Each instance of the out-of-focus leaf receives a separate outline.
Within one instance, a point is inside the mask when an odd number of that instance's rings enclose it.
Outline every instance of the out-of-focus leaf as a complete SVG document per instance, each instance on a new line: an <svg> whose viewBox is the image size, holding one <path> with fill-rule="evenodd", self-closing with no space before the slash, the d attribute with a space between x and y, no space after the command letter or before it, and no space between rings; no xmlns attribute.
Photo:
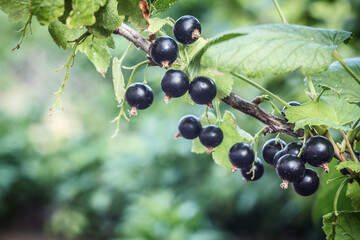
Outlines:
<svg viewBox="0 0 360 240"><path fill-rule="evenodd" d="M73 0L72 3L72 11L71 11L69 16L66 21L66 25L67 24L69 28L76 28L82 26L88 26L92 25L96 22L95 13L96 12L100 9L100 7L105 5L106 1L107 0Z"/></svg>
<svg viewBox="0 0 360 240"><path fill-rule="evenodd" d="M358 211L360 211L360 188L359 184L355 181L351 182L353 183L348 183L347 188L346 196L351 200L351 203L354 209Z"/></svg>
<svg viewBox="0 0 360 240"><path fill-rule="evenodd" d="M57 45L62 48L65 49L72 46L73 45L73 41L77 39L83 34L86 32L86 29L82 28L69 29L66 25L57 20L56 20L49 24L48 29L49 32L52 38Z"/></svg>
<svg viewBox="0 0 360 240"><path fill-rule="evenodd" d="M336 217L334 213L329 213L323 216L323 229L327 237L325 238L328 240L353 240L360 239L360 212L343 211L338 213L340 214Z"/></svg>
<svg viewBox="0 0 360 240"><path fill-rule="evenodd" d="M0 0L0 9L4 12L8 14L8 18L10 22L18 23L21 22L25 22L28 20L30 13L29 7L30 7L29 1L19 0Z"/></svg>
<svg viewBox="0 0 360 240"><path fill-rule="evenodd" d="M63 14L65 8L64 5L64 0L31 0L31 2L30 9L32 14L37 16L37 18L40 24L45 25L55 20Z"/></svg>

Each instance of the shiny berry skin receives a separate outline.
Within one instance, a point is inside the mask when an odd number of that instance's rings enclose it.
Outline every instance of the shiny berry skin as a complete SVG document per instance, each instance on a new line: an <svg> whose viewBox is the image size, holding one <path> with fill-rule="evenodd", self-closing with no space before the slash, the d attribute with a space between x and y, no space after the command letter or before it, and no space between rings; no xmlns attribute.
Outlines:
<svg viewBox="0 0 360 240"><path fill-rule="evenodd" d="M257 161L254 162L254 178L252 172L250 172L252 166L251 166L247 168L242 168L241 171L242 176L248 181L255 181L259 179L263 176L264 171L264 167L260 159L258 158L257 157Z"/></svg>
<svg viewBox="0 0 360 240"><path fill-rule="evenodd" d="M178 129L182 137L186 138L187 139L194 139L199 136L202 126L199 119L195 116L191 115L186 115L179 120Z"/></svg>
<svg viewBox="0 0 360 240"><path fill-rule="evenodd" d="M189 85L189 81L188 77L183 71L176 69L172 69L167 71L166 71L162 77L161 82L161 87L162 89L169 98L177 98L182 96L188 91Z"/></svg>
<svg viewBox="0 0 360 240"><path fill-rule="evenodd" d="M273 162L273 166L276 167L276 165L279 159L286 154L284 150L284 149L279 151L274 155Z"/></svg>
<svg viewBox="0 0 360 240"><path fill-rule="evenodd" d="M280 139L277 139L277 142L275 139L271 139L267 141L266 141L262 149L262 153L264 161L271 165L273 165L273 159L276 153L286 147L286 143Z"/></svg>
<svg viewBox="0 0 360 240"><path fill-rule="evenodd" d="M189 88L189 94L191 98L195 103L200 104L207 104L211 103L214 98L215 98L217 91L214 81L207 77L201 76L196 78L190 83Z"/></svg>
<svg viewBox="0 0 360 240"><path fill-rule="evenodd" d="M127 89L125 95L126 102L133 108L142 110L147 108L152 104L154 97L152 89L147 85L142 83L132 83Z"/></svg>
<svg viewBox="0 0 360 240"><path fill-rule="evenodd" d="M313 136L307 140L303 148L303 151L302 158L307 161L310 165L315 166L319 166L325 163L329 163L332 159L334 155L334 149L330 141L326 138L322 136Z"/></svg>
<svg viewBox="0 0 360 240"><path fill-rule="evenodd" d="M156 38L150 47L150 55L152 60L157 64L164 68L167 68L177 59L178 55L178 46L176 42L171 38L166 36L163 36Z"/></svg>
<svg viewBox="0 0 360 240"><path fill-rule="evenodd" d="M281 179L287 180L291 182L296 181L298 181L302 179L305 173L305 165L303 161L301 159L294 155L288 154L283 155L278 161L276 165L276 171L278 175Z"/></svg>
<svg viewBox="0 0 360 240"><path fill-rule="evenodd" d="M223 139L223 133L221 129L218 126L214 125L208 125L204 127L201 130L199 137L199 139L202 145L209 148L214 148L221 144Z"/></svg>
<svg viewBox="0 0 360 240"><path fill-rule="evenodd" d="M292 186L296 193L297 192L299 195L304 196L309 196L313 194L318 190L320 181L319 178L318 174L313 170L309 168L306 168L305 170L305 174L304 176L300 181L292 182Z"/></svg>
<svg viewBox="0 0 360 240"><path fill-rule="evenodd" d="M201 26L199 21L195 17L188 15L186 15L181 17L175 22L173 30L174 36L175 37L177 41L183 44L191 44L197 40L200 37L201 33Z"/></svg>
<svg viewBox="0 0 360 240"><path fill-rule="evenodd" d="M287 154L292 154L297 156L299 153L301 149L302 145L302 143L294 142L287 144L285 148L284 147L284 152Z"/></svg>
<svg viewBox="0 0 360 240"><path fill-rule="evenodd" d="M238 168L246 168L251 167L253 162L254 162L255 156L253 148L252 148L249 144L245 143L240 142L242 143L237 143L232 146L228 154L229 159L233 166L234 166Z"/></svg>
<svg viewBox="0 0 360 240"><path fill-rule="evenodd" d="M291 106L301 106L301 104L300 103L295 101L292 101L287 103ZM287 120L285 116L285 115L284 111L288 108L285 106L284 106L281 112L281 113L285 120Z"/></svg>

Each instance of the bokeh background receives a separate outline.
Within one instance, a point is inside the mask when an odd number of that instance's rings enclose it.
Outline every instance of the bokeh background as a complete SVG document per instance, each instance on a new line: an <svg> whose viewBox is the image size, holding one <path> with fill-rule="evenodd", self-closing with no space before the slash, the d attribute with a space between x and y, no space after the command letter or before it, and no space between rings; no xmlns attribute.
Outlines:
<svg viewBox="0 0 360 240"><path fill-rule="evenodd" d="M113 93L111 69L104 80L83 55L78 54L63 95L64 111L58 111L50 118L48 110L56 99L52 92L57 90L64 76L64 71L54 72L65 63L70 52L59 49L53 42L45 27L41 26L33 19L32 32L18 51L10 52L21 37L13 33L23 26L9 23L5 14L0 12L0 236L0 240L65 239L154 240L287 239L324 239L320 219L312 216L312 210L315 197L298 197L291 188L286 191L279 189L280 181L272 167L266 165L264 177L257 182L245 183L239 172L232 174L215 165L210 156L191 154L191 142L183 139L173 140L178 120L185 114L201 115L205 109L201 106L191 106L180 100L172 100L168 106L164 103L160 85L160 79L165 70L156 67L150 68L147 76L149 85L154 89L155 103L147 110L132 118L130 123L122 120L117 138L110 138L116 125L108 123L119 113ZM175 19L186 14L194 15L201 21L204 37L209 38L221 32L250 25L281 22L271 0L196 0L181 0L162 16L170 16ZM356 35L350 44L341 46L339 52L344 58L359 56L360 46L360 4L359 0L333 0L321 1L279 1L287 20L292 23L351 31ZM286 100L307 101L304 92L303 77L298 71L284 76L270 76L255 80ZM263 125L239 112L233 111L241 128L254 135ZM248 101L261 94L255 89L237 80L233 91ZM144 59L145 54L133 48L123 64L131 66ZM111 55L120 57L129 43L114 35L117 47ZM143 81L143 68L135 75L135 81ZM269 138L275 136L266 136L260 140L260 147ZM221 111L228 109L226 105L221 105ZM285 136L281 136L287 141L295 140ZM126 80L130 72L124 70ZM171 35L171 28L164 29ZM271 110L265 103L264 108Z"/></svg>

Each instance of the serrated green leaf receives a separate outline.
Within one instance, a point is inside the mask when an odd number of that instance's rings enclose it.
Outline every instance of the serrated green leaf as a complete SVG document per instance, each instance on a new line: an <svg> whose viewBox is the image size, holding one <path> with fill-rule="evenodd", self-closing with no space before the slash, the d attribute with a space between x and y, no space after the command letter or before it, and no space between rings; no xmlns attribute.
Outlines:
<svg viewBox="0 0 360 240"><path fill-rule="evenodd" d="M57 20L49 24L48 29L48 30L52 38L57 45L62 48L65 49L72 46L73 45L73 41L77 39L86 32L86 29L82 28L70 29L64 24Z"/></svg>
<svg viewBox="0 0 360 240"><path fill-rule="evenodd" d="M209 41L204 39L205 38L200 37L199 39L192 44L188 45L179 44L179 55L182 60L190 63L190 67L191 67L196 63L191 63L193 59L198 53L204 49ZM180 66L183 69L187 67L186 63ZM186 54L187 52L187 56Z"/></svg>
<svg viewBox="0 0 360 240"><path fill-rule="evenodd" d="M66 25L67 24L69 28L75 28L83 26L88 26L92 25L96 22L95 13L96 12L100 9L100 7L105 5L106 1L107 0L73 0L72 3L72 11L71 11L69 16L66 21Z"/></svg>
<svg viewBox="0 0 360 240"><path fill-rule="evenodd" d="M94 65L97 71L104 77L107 71L110 64L110 59L111 55L110 52L106 49L109 45L109 41L107 38L106 40L97 38L94 38L88 37L82 44L78 46L78 50L85 54Z"/></svg>
<svg viewBox="0 0 360 240"><path fill-rule="evenodd" d="M329 213L323 216L323 229L326 235L326 240L353 240L360 239L360 212L343 211L337 216L335 216L334 213Z"/></svg>
<svg viewBox="0 0 360 240"><path fill-rule="evenodd" d="M120 15L124 15L126 20L127 21L131 23L137 27L141 29L147 27L147 24L145 20L142 16L142 12L139 7L139 1L131 0L118 0L118 14Z"/></svg>
<svg viewBox="0 0 360 240"><path fill-rule="evenodd" d="M66 24L66 20L69 16L72 9L72 0L64 0L64 10L63 15L58 18L58 20L64 24Z"/></svg>
<svg viewBox="0 0 360 240"><path fill-rule="evenodd" d="M206 76L213 80L215 82L217 90L217 94L216 97L217 99L221 99L230 95L232 88L232 86L234 82L232 74L228 73L224 73L219 71L215 69L204 68L200 70L199 75L200 76Z"/></svg>
<svg viewBox="0 0 360 240"><path fill-rule="evenodd" d="M315 126L325 125L331 128L345 130L349 130L349 127L345 125L357 119L360 115L360 107L354 104L350 104L344 100L339 98L335 96L328 96L326 97L321 97L318 101L314 102L312 101L302 105L294 107L290 107L284 111L286 117L291 123L295 123L295 130L296 130L307 125L317 125Z"/></svg>
<svg viewBox="0 0 360 240"><path fill-rule="evenodd" d="M227 170L230 171L232 167L232 165L228 159L228 153L230 149L235 143L240 142L248 142L252 141L252 136L243 130L237 125L236 120L233 114L229 111L225 111L222 122L217 122L216 117L212 114L209 113L209 119L202 117L202 127L211 124L215 124L220 127L223 132L224 137L223 141L219 146L215 148L212 154L212 158L214 159L215 163ZM199 139L195 139L193 142L192 152L199 153L204 153L207 149L200 143Z"/></svg>
<svg viewBox="0 0 360 240"><path fill-rule="evenodd" d="M30 6L29 1L19 0L0 0L0 9L4 12L8 14L9 23L10 22L17 23L22 22L26 22L29 18L30 12L29 8Z"/></svg>
<svg viewBox="0 0 360 240"><path fill-rule="evenodd" d="M338 163L340 164L336 167L339 171L340 170L344 168L348 168L357 173L359 173L360 171L360 164L356 163L358 162L350 161L346 161L344 162Z"/></svg>
<svg viewBox="0 0 360 240"><path fill-rule="evenodd" d="M159 14L166 11L167 10L175 3L179 0L154 0L156 1L152 1L153 8L152 9L154 13Z"/></svg>
<svg viewBox="0 0 360 240"><path fill-rule="evenodd" d="M339 92L342 98L347 101L351 103L360 103L360 85L353 78L343 67L337 60L336 62L332 63L326 71L320 73L315 75L311 75L311 79L314 85L314 86L318 87L319 83L329 87L334 89ZM356 58L344 59L344 61L349 68L358 76L360 76L360 57Z"/></svg>
<svg viewBox="0 0 360 240"><path fill-rule="evenodd" d="M280 74L290 72L300 68L306 73L309 74L320 72L326 69L331 63L333 59L332 52L336 50L339 44L351 37L351 33L343 31L321 29L289 24L268 24L264 25L242 28L232 33L242 34L243 35L210 46L204 53L201 59L201 65L205 67L217 67L220 71L237 72L241 73L251 77L259 77L269 73Z"/></svg>
<svg viewBox="0 0 360 240"><path fill-rule="evenodd" d="M168 21L167 19L163 19L155 17L156 18L150 18L149 20L149 24L148 31L151 33L155 33L159 31Z"/></svg>
<svg viewBox="0 0 360 240"><path fill-rule="evenodd" d="M96 21L95 24L89 27L89 32L100 38L108 38L113 32L115 30L119 27L125 18L125 16L118 16L117 5L118 4L117 0L108 0L105 6L101 7L95 14Z"/></svg>
<svg viewBox="0 0 360 240"><path fill-rule="evenodd" d="M124 99L125 91L126 91L125 86L124 77L122 71L122 64L123 58L119 59L115 57L113 60L112 68L113 80L114 90L115 94L115 98L118 102L120 105Z"/></svg>
<svg viewBox="0 0 360 240"><path fill-rule="evenodd" d="M346 195L351 201L351 203L354 209L358 211L360 210L360 188L359 184L355 181L351 182L353 183L348 183L346 194Z"/></svg>
<svg viewBox="0 0 360 240"><path fill-rule="evenodd" d="M63 15L65 8L64 4L64 0L31 0L31 4L30 9L32 14L37 16L37 18L40 24L45 25L55 20L59 17Z"/></svg>

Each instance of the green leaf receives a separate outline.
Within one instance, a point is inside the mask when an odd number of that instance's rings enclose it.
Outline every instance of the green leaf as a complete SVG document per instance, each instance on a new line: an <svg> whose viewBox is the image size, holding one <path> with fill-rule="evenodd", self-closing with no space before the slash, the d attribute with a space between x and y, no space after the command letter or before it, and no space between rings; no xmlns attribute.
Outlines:
<svg viewBox="0 0 360 240"><path fill-rule="evenodd" d="M269 73L280 74L290 72L300 68L306 73L309 74L320 72L326 69L331 63L333 59L332 52L336 50L339 44L351 37L351 33L343 31L321 29L289 24L269 24L242 28L232 33L242 35L210 46L204 53L201 59L201 65L205 67L217 67L220 71L237 72L241 73L251 77L259 77Z"/></svg>
<svg viewBox="0 0 360 240"><path fill-rule="evenodd" d="M148 31L152 33L155 33L159 31L168 21L167 19L163 19L155 17L156 18L150 18L149 20L149 24Z"/></svg>
<svg viewBox="0 0 360 240"><path fill-rule="evenodd" d="M31 4L30 9L32 14L37 16L37 18L40 24L45 25L55 20L63 14L65 9L64 2L64 0L31 0Z"/></svg>
<svg viewBox="0 0 360 240"><path fill-rule="evenodd" d="M216 117L212 114L209 113L209 120L203 116L201 120L202 126L205 126L211 124L215 124L220 127L223 132L224 136L223 142L219 146L214 149L212 156L216 164L220 165L220 166L229 171L231 170L232 166L228 158L228 153L230 149L235 143L240 142L248 142L252 141L252 136L243 130L236 124L236 120L232 113L226 110L222 121L217 122ZM193 142L192 152L199 153L204 153L207 149L200 143L199 139L195 139Z"/></svg>
<svg viewBox="0 0 360 240"><path fill-rule="evenodd" d="M232 86L234 82L232 74L228 73L224 73L219 71L215 69L206 68L202 68L198 74L200 76L206 76L213 80L216 84L217 92L216 98L221 99L230 95L232 88Z"/></svg>
<svg viewBox="0 0 360 240"><path fill-rule="evenodd" d="M107 40L96 38L94 38L88 37L82 44L78 46L78 50L85 54L94 65L95 66L97 71L104 77L110 64L110 57L111 57L110 53L106 48L112 45L112 37L111 40L105 39Z"/></svg>
<svg viewBox="0 0 360 240"><path fill-rule="evenodd" d="M125 86L124 77L122 71L122 64L123 58L119 59L115 57L113 60L112 70L113 78L113 82L115 95L115 99L117 100L120 105L124 99L125 91L126 91Z"/></svg>
<svg viewBox="0 0 360 240"><path fill-rule="evenodd" d="M166 11L167 10L175 3L178 1L176 0L154 0L156 1L152 1L152 5L155 7L151 9L153 10L152 12L159 14Z"/></svg>
<svg viewBox="0 0 360 240"><path fill-rule="evenodd" d="M323 216L323 230L327 236L326 240L353 240L360 239L360 212L343 211L337 216L335 216L334 213L329 213Z"/></svg>
<svg viewBox="0 0 360 240"><path fill-rule="evenodd" d="M345 125L357 119L360 115L360 107L354 104L350 104L344 100L339 98L335 96L329 96L325 97L322 97L315 102L312 101L302 105L301 106L291 107L285 110L286 117L291 123L295 123L295 130L296 130L307 125L317 125L315 126L325 125L331 128L345 130L349 130L349 127Z"/></svg>
<svg viewBox="0 0 360 240"><path fill-rule="evenodd" d="M360 211L360 188L359 184L355 181L351 182L353 183L348 183L346 195L351 201L351 203L354 209L358 211Z"/></svg>
<svg viewBox="0 0 360 240"><path fill-rule="evenodd" d="M30 13L29 6L29 1L19 0L0 0L0 9L8 15L9 22L17 23L22 22L26 22L29 18Z"/></svg>
<svg viewBox="0 0 360 240"><path fill-rule="evenodd" d="M126 17L126 21L127 21L133 24L137 27L141 29L142 28L146 28L147 24L145 20L142 16L142 13L139 7L139 1L131 0L118 0L118 13L119 15L123 15Z"/></svg>
<svg viewBox="0 0 360 240"><path fill-rule="evenodd" d="M204 49L209 41L204 39L205 38L200 37L199 39L192 44L188 45L179 44L179 55L182 60L186 62L189 61L189 64L197 54ZM184 68L188 65L184 64L183 63L182 68ZM191 68L192 64L197 64L195 63L191 63L190 66ZM187 52L187 56L186 54Z"/></svg>
<svg viewBox="0 0 360 240"><path fill-rule="evenodd" d="M89 26L94 24L96 20L95 16L95 12L97 12L101 6L105 6L106 0L73 0L72 5L72 9L73 9L70 13L69 17L67 18L66 23L67 24L69 28L76 28L82 26Z"/></svg>
<svg viewBox="0 0 360 240"><path fill-rule="evenodd" d="M334 89L339 92L342 98L347 101L351 103L360 103L360 85L353 78L343 67L337 60L336 62L332 63L327 70L318 74L311 76L311 79L314 85L314 86L318 87L318 85L322 84L329 87ZM360 57L356 57L358 58L344 59L344 61L349 68L358 76L360 76ZM316 89L319 91L319 88Z"/></svg>
<svg viewBox="0 0 360 240"><path fill-rule="evenodd" d="M329 173L322 172L320 176L320 187L316 195L315 204L314 202L312 213L312 218L314 223L317 223L320 218L325 214L333 210L333 205L335 194L342 181L341 179L337 180L334 180L329 183L327 183L328 180L343 176L340 172L336 170L337 160L333 159L329 164L329 169L330 169ZM352 210L351 202L344 194L340 194L338 202L338 209L345 210Z"/></svg>
<svg viewBox="0 0 360 240"><path fill-rule="evenodd" d="M64 24L57 20L49 24L48 29L48 30L52 38L57 45L62 48L65 49L72 46L73 45L73 41L77 39L86 32L86 29L82 28L70 29Z"/></svg>
<svg viewBox="0 0 360 240"><path fill-rule="evenodd" d="M115 30L119 27L125 18L124 16L119 16L117 10L117 0L108 0L105 6L100 8L100 10L95 13L96 23L90 27L89 28L89 32L100 38L108 38L113 32Z"/></svg>
<svg viewBox="0 0 360 240"><path fill-rule="evenodd" d="M338 170L340 170L344 168L348 168L357 173L359 173L360 171L360 164L356 163L358 162L350 161L344 161L346 162L341 162L337 167Z"/></svg>

